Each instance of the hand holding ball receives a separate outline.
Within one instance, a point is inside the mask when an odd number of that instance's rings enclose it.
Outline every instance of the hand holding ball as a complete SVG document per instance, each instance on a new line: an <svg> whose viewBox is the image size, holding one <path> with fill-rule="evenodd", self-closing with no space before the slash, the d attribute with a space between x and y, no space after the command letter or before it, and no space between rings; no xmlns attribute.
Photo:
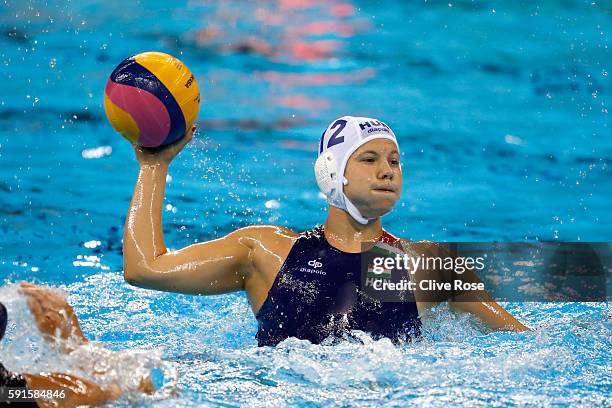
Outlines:
<svg viewBox="0 0 612 408"><path fill-rule="evenodd" d="M110 76L105 89L104 104L106 115L114 129L131 142L142 147L155 148L170 144L182 138L193 125L199 111L200 95L198 84L190 70L179 60L167 54L156 52L145 52L126 59L117 66Z"/></svg>
<svg viewBox="0 0 612 408"><path fill-rule="evenodd" d="M196 125L193 125L191 129L187 132L183 138L172 144L164 146L161 148L153 149L142 147L138 145L133 145L134 150L137 160L140 165L156 165L162 163L169 164L191 140L196 129Z"/></svg>

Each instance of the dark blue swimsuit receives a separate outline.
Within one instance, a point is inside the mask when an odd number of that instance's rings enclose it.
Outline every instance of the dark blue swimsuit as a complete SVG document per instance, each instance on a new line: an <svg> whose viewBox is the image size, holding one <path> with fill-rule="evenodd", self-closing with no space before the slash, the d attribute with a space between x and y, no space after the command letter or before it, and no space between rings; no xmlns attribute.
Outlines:
<svg viewBox="0 0 612 408"><path fill-rule="evenodd" d="M264 303L256 316L259 326L256 337L260 346L274 346L288 337L294 337L318 343L329 337L341 337L353 330L359 330L370 333L374 338L387 337L395 341L420 335L420 320L415 302L380 302L361 290L361 254L343 252L331 246L324 237L323 226L303 232L296 240L277 276ZM382 239L398 240L391 235L385 232Z"/></svg>

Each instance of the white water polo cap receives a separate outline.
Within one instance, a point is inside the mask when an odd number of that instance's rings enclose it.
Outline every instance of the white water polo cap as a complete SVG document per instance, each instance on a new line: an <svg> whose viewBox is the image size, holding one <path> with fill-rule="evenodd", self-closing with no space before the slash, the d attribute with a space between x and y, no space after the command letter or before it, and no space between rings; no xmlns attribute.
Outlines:
<svg viewBox="0 0 612 408"><path fill-rule="evenodd" d="M327 198L328 204L346 211L359 223L366 224L372 219L365 218L349 199L344 194L344 187L348 182L344 175L346 165L351 155L361 146L374 139L388 139L395 143L399 153L399 147L394 133L385 123L375 119L363 117L344 116L331 123L324 132L319 143L318 158L315 163L315 175L317 183L321 191Z"/></svg>

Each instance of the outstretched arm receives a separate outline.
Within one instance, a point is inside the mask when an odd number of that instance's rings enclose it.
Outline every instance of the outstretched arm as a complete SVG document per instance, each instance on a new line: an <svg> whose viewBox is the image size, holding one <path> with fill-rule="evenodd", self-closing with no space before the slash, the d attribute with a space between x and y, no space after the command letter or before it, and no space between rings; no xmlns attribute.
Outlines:
<svg viewBox="0 0 612 408"><path fill-rule="evenodd" d="M450 306L456 310L470 313L476 316L491 328L495 330L509 330L519 332L531 330L519 321L492 299L476 301L472 299L469 301L457 301L457 300L449 302Z"/></svg>
<svg viewBox="0 0 612 408"><path fill-rule="evenodd" d="M180 250L169 252L165 245L162 227L162 207L167 173L170 162L191 139L194 128L180 141L154 153L136 146L135 151L140 167L139 175L125 223L124 238L124 277L127 282L134 285L152 289L193 294L215 294L243 289L245 285L244 280L249 261L249 229L238 230L220 239L207 242L194 244Z"/></svg>
<svg viewBox="0 0 612 408"><path fill-rule="evenodd" d="M476 316L492 329L498 330L526 331L530 329L521 323L497 303L486 290L457 292L445 290L421 291L418 285L415 294L420 311L427 309L443 301L447 301L452 308L458 311L470 313ZM441 268L431 268L433 269L421 268L416 271L415 280L418 282L422 280L428 280L453 284L453 279L458 279L464 282L479 284L480 280L472 268L468 268L460 275L453 272L449 273ZM436 257L441 259L456 258L457 254L450 251L443 245L426 241L412 242L402 240L403 250L414 256Z"/></svg>

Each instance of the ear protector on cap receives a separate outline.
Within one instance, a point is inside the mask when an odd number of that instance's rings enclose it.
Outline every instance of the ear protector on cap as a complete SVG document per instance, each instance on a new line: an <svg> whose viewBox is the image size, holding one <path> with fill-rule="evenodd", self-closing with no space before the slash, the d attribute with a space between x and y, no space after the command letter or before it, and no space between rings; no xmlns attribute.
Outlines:
<svg viewBox="0 0 612 408"><path fill-rule="evenodd" d="M338 181L337 164L333 154L328 151L321 154L317 159L314 166L316 181L318 186L322 193L329 197L334 194L334 190L338 187ZM346 181L344 181L345 185Z"/></svg>

